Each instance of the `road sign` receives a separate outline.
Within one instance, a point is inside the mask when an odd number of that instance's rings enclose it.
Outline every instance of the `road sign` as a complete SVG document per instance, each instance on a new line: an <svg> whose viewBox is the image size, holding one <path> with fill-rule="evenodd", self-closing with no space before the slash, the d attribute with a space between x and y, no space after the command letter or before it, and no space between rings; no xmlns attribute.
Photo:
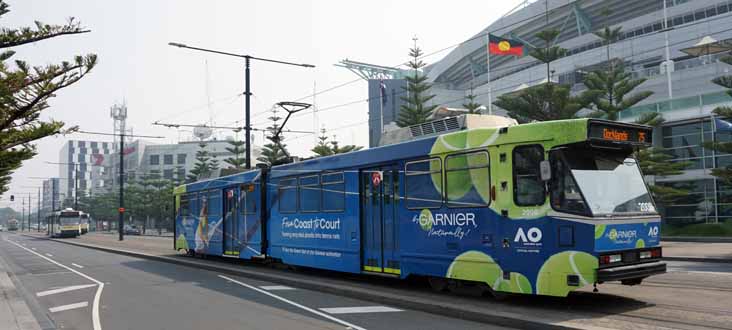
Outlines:
<svg viewBox="0 0 732 330"><path fill-rule="evenodd" d="M121 207L122 208L118 208L118 212L120 213L124 213L125 212L125 208Z"/></svg>
<svg viewBox="0 0 732 330"><path fill-rule="evenodd" d="M382 171L375 171L371 173L371 178L373 186L379 186L382 181Z"/></svg>

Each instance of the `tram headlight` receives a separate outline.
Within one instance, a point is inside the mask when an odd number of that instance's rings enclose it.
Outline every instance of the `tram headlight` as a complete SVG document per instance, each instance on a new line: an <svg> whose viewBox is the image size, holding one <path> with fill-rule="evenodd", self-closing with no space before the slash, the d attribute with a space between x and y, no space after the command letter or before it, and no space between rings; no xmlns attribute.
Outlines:
<svg viewBox="0 0 732 330"><path fill-rule="evenodd" d="M652 257L652 252L650 251L641 251L639 255L640 259L648 259Z"/></svg>

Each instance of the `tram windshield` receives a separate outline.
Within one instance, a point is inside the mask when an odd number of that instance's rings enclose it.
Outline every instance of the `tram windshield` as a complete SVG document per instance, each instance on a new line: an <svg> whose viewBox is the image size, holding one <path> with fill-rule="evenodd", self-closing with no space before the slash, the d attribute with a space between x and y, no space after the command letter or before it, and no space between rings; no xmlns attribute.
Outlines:
<svg viewBox="0 0 732 330"><path fill-rule="evenodd" d="M553 177L550 183L552 205L554 209L576 213L598 216L641 214L655 214L656 210L636 161L632 156L630 150L617 150L597 148L583 146L563 148L551 152L550 158Z"/></svg>
<svg viewBox="0 0 732 330"><path fill-rule="evenodd" d="M75 225L79 224L79 217L77 216L73 217L69 216L61 216L60 218L59 216L59 221L60 225L64 226L65 225Z"/></svg>

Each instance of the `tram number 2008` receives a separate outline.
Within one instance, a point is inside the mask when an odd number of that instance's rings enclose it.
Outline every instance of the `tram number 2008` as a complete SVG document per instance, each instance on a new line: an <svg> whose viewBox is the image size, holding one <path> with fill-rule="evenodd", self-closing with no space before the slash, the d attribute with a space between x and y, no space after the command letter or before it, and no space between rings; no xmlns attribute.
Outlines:
<svg viewBox="0 0 732 330"><path fill-rule="evenodd" d="M638 205L641 212L655 212L655 208L652 203L648 202L639 202Z"/></svg>

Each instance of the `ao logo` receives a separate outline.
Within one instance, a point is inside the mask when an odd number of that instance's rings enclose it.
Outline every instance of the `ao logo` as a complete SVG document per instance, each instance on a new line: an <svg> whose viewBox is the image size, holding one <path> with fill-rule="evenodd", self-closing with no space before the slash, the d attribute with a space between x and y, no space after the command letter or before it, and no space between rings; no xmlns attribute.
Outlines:
<svg viewBox="0 0 732 330"><path fill-rule="evenodd" d="M519 227L514 239L514 242L521 242L525 243L528 241L535 243L541 241L542 237L542 233L540 229L535 227L531 227L525 232L523 228Z"/></svg>
<svg viewBox="0 0 732 330"><path fill-rule="evenodd" d="M653 226L649 228L648 236L651 237L657 237L659 232L659 227L657 226Z"/></svg>

